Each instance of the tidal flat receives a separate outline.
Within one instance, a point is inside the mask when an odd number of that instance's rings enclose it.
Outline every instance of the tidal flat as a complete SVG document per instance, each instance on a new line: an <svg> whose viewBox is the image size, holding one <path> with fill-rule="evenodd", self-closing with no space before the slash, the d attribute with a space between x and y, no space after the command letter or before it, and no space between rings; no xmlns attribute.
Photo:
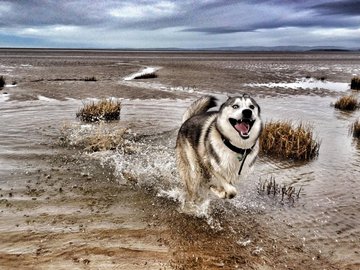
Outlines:
<svg viewBox="0 0 360 270"><path fill-rule="evenodd" d="M345 113L329 105L342 95L360 96L359 91L349 89L351 78L360 74L360 53L345 52L260 53L212 52L146 52L107 50L74 50L0 49L0 75L7 81L0 94L0 269L359 269L360 265L360 141L349 134L349 128L360 116L359 110ZM275 159L267 156L260 156L252 173L240 183L238 196L232 200L221 200L214 198L195 215L183 214L180 209L183 194L176 169L174 150L177 131L181 124L182 115L190 103L202 95L213 94L222 102L228 96L248 93L260 104L263 121L288 120L308 123L321 143L318 157L308 162ZM121 102L120 120L102 123L85 123L76 118L76 114L84 103L108 98ZM110 150L92 151L83 144L85 137L105 130L109 134L119 129L127 129L123 145ZM297 199L285 200L278 194L264 194L259 188L264 180L274 178L279 185L292 186L301 192ZM135 75L148 71L155 72L156 76L134 80Z"/></svg>

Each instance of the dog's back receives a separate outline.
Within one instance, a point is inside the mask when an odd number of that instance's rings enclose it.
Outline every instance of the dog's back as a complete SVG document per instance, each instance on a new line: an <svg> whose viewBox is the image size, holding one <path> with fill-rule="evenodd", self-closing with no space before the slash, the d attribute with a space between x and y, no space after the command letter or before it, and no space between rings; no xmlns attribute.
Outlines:
<svg viewBox="0 0 360 270"><path fill-rule="evenodd" d="M190 106L186 111L183 116L183 123L179 130L178 137L178 143L186 139L193 147L197 147L199 143L202 132L204 132L204 124L210 116L218 112L208 112L208 110L216 106L216 98L212 96L203 96L190 105Z"/></svg>
<svg viewBox="0 0 360 270"><path fill-rule="evenodd" d="M190 199L194 199L198 197L197 191L199 191L200 182L204 177L202 176L207 176L207 172L206 167L202 164L198 149L201 140L201 136L205 133L208 127L206 123L213 115L217 114L217 111L212 112L208 112L208 110L216 106L216 98L212 96L204 96L190 105L190 106L184 114L183 119L183 123L179 131L176 145L177 163L180 175L183 180Z"/></svg>

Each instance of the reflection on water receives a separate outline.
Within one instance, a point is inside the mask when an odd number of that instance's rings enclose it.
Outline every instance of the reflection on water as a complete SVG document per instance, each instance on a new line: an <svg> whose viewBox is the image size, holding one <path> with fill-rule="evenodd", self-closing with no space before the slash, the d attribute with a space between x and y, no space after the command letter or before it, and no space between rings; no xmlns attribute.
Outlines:
<svg viewBox="0 0 360 270"><path fill-rule="evenodd" d="M50 137L54 137L59 131L59 126L62 122L69 121L73 118L74 109L82 103L78 101L70 101L64 102L56 101L52 102L40 101L19 102L14 101L10 102L0 102L0 121L1 125L0 132L0 161L1 165L0 174L0 182L7 180L3 178L11 172L24 166L23 162L31 159L32 155L39 157L52 151L46 144Z"/></svg>
<svg viewBox="0 0 360 270"><path fill-rule="evenodd" d="M279 184L290 184L302 188L300 199L294 207L275 209L270 206L268 208L277 221L283 220L291 226L295 234L317 245L319 249L338 258L342 258L346 252L347 259L358 261L358 257L355 252L359 252L359 246L354 249L355 243L359 241L360 233L360 218L359 214L360 207L358 202L360 189L359 181L360 177L360 152L349 135L349 126L360 116L359 111L351 113L345 113L335 110L330 104L334 98L327 98L302 96L278 99L267 99L259 101L261 105L265 120L276 119L292 120L310 123L313 127L315 135L322 141L318 158L306 164L300 164L282 163L278 161L260 160L253 175L253 180L260 176L272 175Z"/></svg>

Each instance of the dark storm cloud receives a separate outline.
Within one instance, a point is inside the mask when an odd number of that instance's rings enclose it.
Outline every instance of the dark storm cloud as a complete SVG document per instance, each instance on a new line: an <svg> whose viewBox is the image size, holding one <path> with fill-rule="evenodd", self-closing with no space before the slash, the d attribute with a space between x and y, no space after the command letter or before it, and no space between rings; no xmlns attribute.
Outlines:
<svg viewBox="0 0 360 270"><path fill-rule="evenodd" d="M87 42L94 43L99 35L103 36L100 44L117 44L117 39L126 42L130 34L134 41L129 38L129 44L148 44L150 36L156 44L167 41L168 46L174 46L172 42L179 44L192 44L194 38L198 40L199 47L204 41L218 45L224 43L227 39L217 39L222 34L243 41L243 37L251 37L255 40L268 44L268 40L278 43L283 42L293 42L295 37L300 43L307 39L310 43L314 43L314 36L309 32L320 30L321 42L330 36L333 29L347 29L341 33L343 40L352 39L357 35L360 23L360 1L350 0L341 1L337 0L241 0L181 0L81 0L0 0L0 46L10 44L11 36L19 43L23 40L34 38L38 38L40 42L57 42L57 44L76 38L76 42ZM286 33L286 36L280 36L272 33ZM159 35L164 39L159 41Z"/></svg>
<svg viewBox="0 0 360 270"><path fill-rule="evenodd" d="M104 19L101 15L101 6L95 9L94 2L86 1L56 1L52 0L48 1L38 1L34 0L24 1L0 1L0 3L9 8L9 12L2 13L0 17L0 24L8 26L26 26L31 27L35 26L56 25L90 25L103 22Z"/></svg>
<svg viewBox="0 0 360 270"><path fill-rule="evenodd" d="M360 15L360 1L351 0L341 1L324 1L315 5L310 1L261 0L245 1L226 0L208 1L158 1L154 0L146 1L137 1L133 0L117 1L113 0L103 1L68 0L64 1L52 0L47 1L31 0L27 1L17 0L13 1L0 1L0 3L10 8L9 12L1 12L0 19L0 26L19 26L28 27L52 25L95 26L118 27L148 29L157 29L171 27L182 27L191 32L203 32L211 34L245 32L282 27L334 26L339 19L342 25L346 23L340 15L352 15L356 16ZM177 11L165 16L150 16L155 11L148 8L144 14L135 19L120 13L128 11L127 7L133 5L139 9L166 2L173 5ZM119 16L110 16L109 11L119 9ZM244 9L249 11L252 17L243 16ZM326 15L339 15L328 18L318 18ZM349 26L354 26L354 21L348 20ZM158 6L164 9L169 7ZM309 17L312 12L314 16ZM277 9L279 13L274 13Z"/></svg>
<svg viewBox="0 0 360 270"><path fill-rule="evenodd" d="M235 27L231 26L227 27L212 27L196 28L192 28L184 30L184 31L191 32L202 32L208 34L227 34L232 33L249 32L253 32L257 30L271 29L275 29L283 27L309 27L314 25L314 21L292 21L288 22L282 21L268 21L270 22L255 23L248 27Z"/></svg>
<svg viewBox="0 0 360 270"><path fill-rule="evenodd" d="M244 6L244 2L253 7L254 11L254 18L249 18L243 22L240 15L237 19L235 15L230 25L222 25L221 19L216 21L221 25L215 26L202 26L188 27L183 31L196 32L201 32L209 34L222 34L246 32L251 32L263 29L273 29L291 27L297 27L301 28L314 27L328 28L335 27L358 27L360 24L360 1L353 0L341 1L322 1L324 2L313 6L313 1L301 1L267 0L260 0L256 1L246 1L239 3L239 1L218 1L215 3L210 3L200 7L202 12L208 12L212 9L229 10L229 9L238 10L241 14L241 10ZM255 11L255 9L267 8L270 13ZM278 10L282 11L278 13L271 13L270 10ZM226 13L222 16L226 19Z"/></svg>
<svg viewBox="0 0 360 270"><path fill-rule="evenodd" d="M346 1L340 1L328 2L312 6L312 8L318 12L319 14L326 15L349 15L360 16L360 1L356 0L350 0Z"/></svg>

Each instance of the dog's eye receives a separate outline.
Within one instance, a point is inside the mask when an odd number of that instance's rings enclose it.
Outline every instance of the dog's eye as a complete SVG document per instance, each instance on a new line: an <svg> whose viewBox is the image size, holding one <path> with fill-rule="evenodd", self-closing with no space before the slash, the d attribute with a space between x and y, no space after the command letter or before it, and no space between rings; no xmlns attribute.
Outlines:
<svg viewBox="0 0 360 270"><path fill-rule="evenodd" d="M234 109L238 109L240 107L237 105L233 105L232 108Z"/></svg>
<svg viewBox="0 0 360 270"><path fill-rule="evenodd" d="M249 107L250 109L254 109L256 107L254 105L250 105Z"/></svg>

